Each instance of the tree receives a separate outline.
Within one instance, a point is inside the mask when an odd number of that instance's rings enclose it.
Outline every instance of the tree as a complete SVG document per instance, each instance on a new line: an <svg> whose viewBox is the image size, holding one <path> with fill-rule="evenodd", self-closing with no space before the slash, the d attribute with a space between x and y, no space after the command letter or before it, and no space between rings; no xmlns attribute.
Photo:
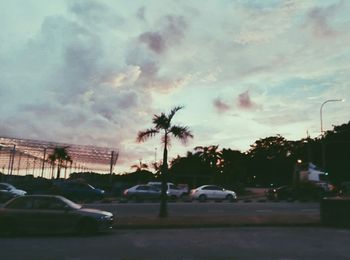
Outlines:
<svg viewBox="0 0 350 260"><path fill-rule="evenodd" d="M215 168L219 162L221 153L218 150L217 152L218 146L219 145L213 145L205 147L203 146L198 146L194 148L194 149L198 155L202 160L205 164L206 164L211 168Z"/></svg>
<svg viewBox="0 0 350 260"><path fill-rule="evenodd" d="M148 169L148 165L144 163L143 164L141 160L140 160L139 164L135 164L130 167L133 169L134 169L138 172L140 172L140 171Z"/></svg>
<svg viewBox="0 0 350 260"><path fill-rule="evenodd" d="M72 162L72 160L69 154L68 153L67 147L55 147L52 153L47 157L53 166L56 162L57 164L57 174L56 178L59 179L60 177L60 172L62 167L64 167L64 163L67 162Z"/></svg>
<svg viewBox="0 0 350 260"><path fill-rule="evenodd" d="M171 121L176 113L184 107L179 106L172 109L168 115L162 113L159 115L154 115L152 121L154 127L139 132L137 138L137 142L143 142L159 133L162 133L162 137L161 139L164 148L163 153L163 163L161 168L162 178L162 182L161 197L160 206L159 217L165 217L168 215L167 210L167 203L166 186L168 170L168 162L167 164L168 156L168 147L170 144L170 137L172 136L180 140L181 142L186 143L189 138L193 138L191 131L186 126L172 125Z"/></svg>

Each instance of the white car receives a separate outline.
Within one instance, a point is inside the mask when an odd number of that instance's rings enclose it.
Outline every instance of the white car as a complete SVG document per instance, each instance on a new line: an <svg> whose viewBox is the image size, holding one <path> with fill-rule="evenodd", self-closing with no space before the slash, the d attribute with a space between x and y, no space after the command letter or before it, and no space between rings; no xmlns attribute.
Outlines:
<svg viewBox="0 0 350 260"><path fill-rule="evenodd" d="M168 182L167 185L167 195L170 199L174 199L174 200L178 199L183 198L188 194L187 190L178 188L175 184ZM161 190L161 182L149 182L148 185L151 185Z"/></svg>
<svg viewBox="0 0 350 260"><path fill-rule="evenodd" d="M227 200L231 202L237 201L237 196L235 192L230 190L227 190L219 186L213 185L204 185L192 190L191 189L190 198L194 200L199 200L200 202L204 202L208 200L216 200L218 201Z"/></svg>
<svg viewBox="0 0 350 260"><path fill-rule="evenodd" d="M0 183L0 202L4 202L9 200L9 199L20 196L23 196L27 194L27 192L16 188L12 185L8 183Z"/></svg>

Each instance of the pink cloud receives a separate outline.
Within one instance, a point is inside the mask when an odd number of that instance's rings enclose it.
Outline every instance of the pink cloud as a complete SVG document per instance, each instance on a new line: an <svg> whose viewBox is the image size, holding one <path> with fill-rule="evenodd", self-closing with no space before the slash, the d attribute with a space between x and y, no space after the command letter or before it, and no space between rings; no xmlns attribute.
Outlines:
<svg viewBox="0 0 350 260"><path fill-rule="evenodd" d="M213 103L216 110L220 113L224 113L228 111L229 109L230 111L230 106L226 103L220 99L218 98L216 98Z"/></svg>
<svg viewBox="0 0 350 260"><path fill-rule="evenodd" d="M256 104L256 103L251 100L250 96L249 91L242 92L244 93L239 94L237 102L238 103L238 107L243 109L250 110L256 109L260 107L260 106Z"/></svg>
<svg viewBox="0 0 350 260"><path fill-rule="evenodd" d="M151 31L143 33L139 36L139 42L146 44L149 49L158 54L161 54L169 47L177 45L181 41L184 36L185 29L187 28L187 24L182 16L173 16L169 15L162 18L161 24L165 24L160 30L156 31Z"/></svg>

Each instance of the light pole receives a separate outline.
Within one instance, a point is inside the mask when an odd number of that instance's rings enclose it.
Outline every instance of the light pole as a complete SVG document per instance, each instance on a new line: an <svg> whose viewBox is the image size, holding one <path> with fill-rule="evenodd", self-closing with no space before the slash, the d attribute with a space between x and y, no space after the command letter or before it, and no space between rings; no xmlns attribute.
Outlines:
<svg viewBox="0 0 350 260"><path fill-rule="evenodd" d="M320 122L321 136L323 133L323 113L322 115L323 108L326 103L333 102L342 102L345 100L341 99L330 99L325 101L321 104L320 111Z"/></svg>
<svg viewBox="0 0 350 260"><path fill-rule="evenodd" d="M320 111L320 124L321 136L323 137L323 132L324 134L323 127L323 108L326 103L333 102L342 102L345 100L341 99L330 99L325 101L321 104ZM325 161L325 146L323 138L322 137L322 165L323 171L327 170L325 169L326 165Z"/></svg>

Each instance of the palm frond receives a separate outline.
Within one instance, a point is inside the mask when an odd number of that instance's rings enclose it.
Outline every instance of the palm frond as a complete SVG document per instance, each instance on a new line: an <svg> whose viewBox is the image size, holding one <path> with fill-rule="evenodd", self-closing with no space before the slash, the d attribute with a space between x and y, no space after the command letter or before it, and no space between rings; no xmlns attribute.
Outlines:
<svg viewBox="0 0 350 260"><path fill-rule="evenodd" d="M191 132L188 128L189 127L181 126L172 126L169 132L171 132L173 136L179 139L182 143L186 144L189 138L193 138L193 136Z"/></svg>
<svg viewBox="0 0 350 260"><path fill-rule="evenodd" d="M160 129L168 129L170 126L170 121L168 117L163 113L159 114L161 115L154 115L153 119L152 121L155 126L155 128L159 130Z"/></svg>
<svg viewBox="0 0 350 260"><path fill-rule="evenodd" d="M144 131L140 131L137 136L137 139L136 140L138 143L143 142L159 133L160 132L156 129L150 128L152 129L148 129Z"/></svg>
<svg viewBox="0 0 350 260"><path fill-rule="evenodd" d="M170 112L167 118L169 119L169 121L170 123L173 117L176 113L178 111L184 108L184 106L176 106L178 107L174 107Z"/></svg>

